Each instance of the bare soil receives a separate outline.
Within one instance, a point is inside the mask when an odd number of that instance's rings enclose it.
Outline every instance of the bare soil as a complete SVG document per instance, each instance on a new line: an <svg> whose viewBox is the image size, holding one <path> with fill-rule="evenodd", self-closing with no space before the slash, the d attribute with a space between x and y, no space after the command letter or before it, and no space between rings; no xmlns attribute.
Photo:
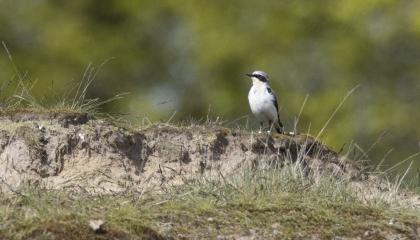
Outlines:
<svg viewBox="0 0 420 240"><path fill-rule="evenodd" d="M360 172L354 163L343 158L323 144L306 135L291 136L278 134L256 134L214 126L195 126L181 127L164 124L158 124L139 130L125 129L101 120L96 120L85 114L69 113L35 113L22 111L0 114L0 178L4 191L15 189L24 184L37 185L54 189L77 189L90 192L109 193L124 191L128 189L140 191L161 186L162 184L177 185L198 174L219 173L227 176L244 165L257 166L263 159L275 167L281 167L285 159L302 159L309 172L314 172L328 170L341 177L352 178L360 178Z"/></svg>

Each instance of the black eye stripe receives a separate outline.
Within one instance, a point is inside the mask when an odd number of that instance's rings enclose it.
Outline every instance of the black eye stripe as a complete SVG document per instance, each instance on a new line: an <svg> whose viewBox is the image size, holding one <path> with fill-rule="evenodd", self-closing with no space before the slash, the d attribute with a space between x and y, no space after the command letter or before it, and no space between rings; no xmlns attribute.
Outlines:
<svg viewBox="0 0 420 240"><path fill-rule="evenodd" d="M255 74L254 76L259 79L259 80L263 82L267 82L267 80L264 76L259 74Z"/></svg>

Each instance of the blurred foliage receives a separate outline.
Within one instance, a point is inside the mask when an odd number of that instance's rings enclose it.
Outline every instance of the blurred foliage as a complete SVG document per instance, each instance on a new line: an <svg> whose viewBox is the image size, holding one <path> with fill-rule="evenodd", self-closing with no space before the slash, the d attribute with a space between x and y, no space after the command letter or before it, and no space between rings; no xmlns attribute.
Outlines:
<svg viewBox="0 0 420 240"><path fill-rule="evenodd" d="M388 158L395 163L420 150L420 109L420 0L338 0L334 1L272 0L261 1L241 0L188 1L178 0L156 1L95 0L83 1L47 0L0 0L0 40L7 44L18 66L29 73L36 83L34 90L39 97L44 97L46 102L55 100L47 92L48 88L59 94L64 93L82 78L83 70L90 62L99 65L106 60L111 59L102 69L88 94L93 97L107 98L121 92L131 92L130 97L106 106L107 112L128 113L134 117L147 117L152 120L167 119L177 110L177 119L206 116L211 106L211 115L233 120L248 114L247 95L251 82L242 74L258 69L268 72L271 78L271 84L278 94L281 107L281 116L288 130L292 128L306 95L310 95L299 122L299 131L306 131L310 125L311 132L316 135L347 91L360 83L360 87L352 96L329 125L323 139L337 149L353 140L366 149L382 136L381 141L368 153L376 161L380 161L388 150L394 149ZM4 50L0 53L0 81L11 79L14 73Z"/></svg>

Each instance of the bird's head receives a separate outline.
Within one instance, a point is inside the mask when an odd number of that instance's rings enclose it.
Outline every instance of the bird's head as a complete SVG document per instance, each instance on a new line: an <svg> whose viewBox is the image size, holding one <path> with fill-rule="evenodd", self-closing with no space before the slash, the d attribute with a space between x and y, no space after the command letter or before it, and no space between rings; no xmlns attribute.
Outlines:
<svg viewBox="0 0 420 240"><path fill-rule="evenodd" d="M251 78L254 84L257 83L268 83L269 81L268 74L262 71L257 70L249 74L245 74Z"/></svg>

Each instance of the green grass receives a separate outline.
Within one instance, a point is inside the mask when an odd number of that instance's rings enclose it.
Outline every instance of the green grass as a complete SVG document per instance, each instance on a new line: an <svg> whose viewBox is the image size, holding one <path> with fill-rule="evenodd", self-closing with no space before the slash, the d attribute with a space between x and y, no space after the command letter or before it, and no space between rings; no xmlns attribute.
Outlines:
<svg viewBox="0 0 420 240"><path fill-rule="evenodd" d="M387 198L377 195L368 200L362 198L367 191L357 191L351 186L351 182L334 178L326 174L320 179L302 175L294 163L279 170L257 170L243 169L233 176L227 177L216 173L212 176L198 176L185 182L183 186L163 186L161 191L145 193L130 193L102 196L29 187L20 190L11 195L0 197L0 239L111 239L115 238L132 239L158 239L163 238L214 239L218 236L242 236L254 234L258 237L272 239L293 239L308 236L330 239L335 236L346 237L364 237L364 239L379 239L385 236L415 236L414 229L420 226L420 210L410 205L399 202L398 198ZM105 221L106 234L95 234L88 226L88 222L93 219L101 219Z"/></svg>

